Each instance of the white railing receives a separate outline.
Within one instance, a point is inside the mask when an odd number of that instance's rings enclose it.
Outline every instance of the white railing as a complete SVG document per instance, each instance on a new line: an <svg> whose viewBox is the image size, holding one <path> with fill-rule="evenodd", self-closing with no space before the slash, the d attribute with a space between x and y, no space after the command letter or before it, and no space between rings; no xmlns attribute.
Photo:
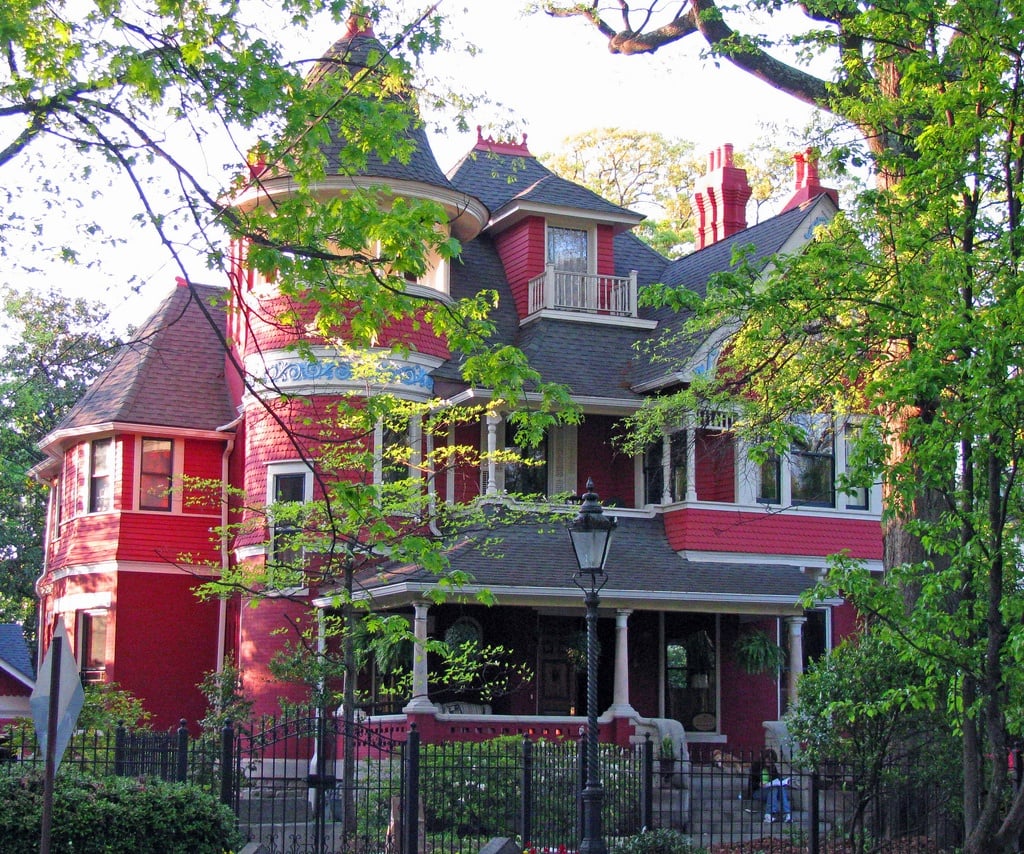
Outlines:
<svg viewBox="0 0 1024 854"><path fill-rule="evenodd" d="M593 313L629 317L636 317L637 273L633 270L628 277L586 274L557 270L549 264L543 273L529 281L529 314L545 309Z"/></svg>

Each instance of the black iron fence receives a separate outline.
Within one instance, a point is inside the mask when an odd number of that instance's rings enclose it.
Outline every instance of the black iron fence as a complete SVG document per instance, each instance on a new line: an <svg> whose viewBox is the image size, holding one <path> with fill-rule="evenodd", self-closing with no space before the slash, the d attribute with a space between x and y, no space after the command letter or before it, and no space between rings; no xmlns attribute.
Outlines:
<svg viewBox="0 0 1024 854"><path fill-rule="evenodd" d="M151 776L201 785L235 809L241 831L264 852L308 851L395 854L473 854L494 837L510 837L537 851L575 850L582 835L579 793L586 778L585 752L577 741L538 741L512 736L485 741L422 745L414 728L403 742L391 741L362 724L302 710L252 725L226 727L219 736L190 738L185 725L166 733L115 731L74 734L60 767L97 775ZM601 744L602 827L609 844L647 828L674 828L709 850L785 850L821 854L859 854L870 851L913 851L917 854L942 854L956 850L962 840L958 782L948 771L937 778L922 760L906 755L870 772L836 764L812 769L780 759L785 801L771 801L751 786L752 754L728 753L696 745L686 759L655 758L650 740L628 749ZM30 722L0 731L0 765L42 766L44 762Z"/></svg>

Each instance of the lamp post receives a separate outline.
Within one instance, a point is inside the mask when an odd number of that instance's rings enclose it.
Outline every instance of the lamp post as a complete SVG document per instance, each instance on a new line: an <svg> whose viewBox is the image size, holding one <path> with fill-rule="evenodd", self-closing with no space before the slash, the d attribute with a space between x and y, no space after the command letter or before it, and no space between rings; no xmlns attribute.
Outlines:
<svg viewBox="0 0 1024 854"><path fill-rule="evenodd" d="M584 819L580 854L605 854L606 848L602 835L601 816L604 794L601 782L598 757L597 662L597 628L599 593L608 579L604 569L612 533L617 525L616 519L605 516L592 480L588 479L582 505L577 515L567 526L578 566L572 581L583 591L586 609L587 673L586 781L582 795Z"/></svg>

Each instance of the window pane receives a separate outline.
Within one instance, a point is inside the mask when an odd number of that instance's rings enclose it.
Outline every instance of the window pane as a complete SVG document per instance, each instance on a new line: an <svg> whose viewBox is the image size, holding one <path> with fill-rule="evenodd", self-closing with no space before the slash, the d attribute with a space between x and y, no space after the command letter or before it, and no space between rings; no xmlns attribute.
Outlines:
<svg viewBox="0 0 1024 854"><path fill-rule="evenodd" d="M279 503L284 502L302 502L306 501L305 492L305 483L306 477L304 473L274 475L274 501Z"/></svg>
<svg viewBox="0 0 1024 854"><path fill-rule="evenodd" d="M105 672L108 616L104 610L95 612L79 612L80 623L80 649L81 669L85 682L91 682L101 681Z"/></svg>
<svg viewBox="0 0 1024 854"><path fill-rule="evenodd" d="M546 436L535 446L529 449L515 445L516 427L506 421L506 450L517 455L522 461L504 463L505 479L504 488L506 492L527 495L547 495L548 471L547 461L548 451Z"/></svg>
<svg viewBox="0 0 1024 854"><path fill-rule="evenodd" d="M662 442L656 441L647 446L644 456L644 475L645 503L654 504L661 504L663 491Z"/></svg>
<svg viewBox="0 0 1024 854"><path fill-rule="evenodd" d="M580 273L589 273L588 258L588 233L584 230L548 227L548 263L554 265L559 270Z"/></svg>
<svg viewBox="0 0 1024 854"><path fill-rule="evenodd" d="M90 455L89 512L105 512L113 509L112 469L113 441L109 438L95 441L91 444Z"/></svg>
<svg viewBox="0 0 1024 854"><path fill-rule="evenodd" d="M765 462L761 464L757 501L764 503L780 503L781 499L780 466L780 458L773 453Z"/></svg>
<svg viewBox="0 0 1024 854"><path fill-rule="evenodd" d="M380 451L382 482L387 483L395 483L405 480L409 477L408 459L409 443L408 430L402 431L383 425L381 434L382 444Z"/></svg>
<svg viewBox="0 0 1024 854"><path fill-rule="evenodd" d="M868 510L868 487L857 487L846 493L846 509ZM852 447L860 437L861 426L848 423L845 428L845 438L844 449L847 474L850 472L850 459Z"/></svg>
<svg viewBox="0 0 1024 854"><path fill-rule="evenodd" d="M144 438L142 444L139 506L143 509L154 510L170 510L173 466L173 445L172 440Z"/></svg>
<svg viewBox="0 0 1024 854"><path fill-rule="evenodd" d="M302 557L302 548L292 544L301 530L298 526L290 522L286 524L278 523L274 525L271 546L273 560L278 563L292 565L298 564ZM308 499L305 492L306 474L302 472L275 475L273 481L274 503L303 503Z"/></svg>
<svg viewBox="0 0 1024 854"><path fill-rule="evenodd" d="M823 416L803 416L797 420L803 432L802 438L792 444L791 476L792 502L834 506L834 491L835 471L833 426L830 418Z"/></svg>
<svg viewBox="0 0 1024 854"><path fill-rule="evenodd" d="M671 496L674 501L682 501L686 499L687 481L686 467L687 463L687 432L683 430L672 434L670 451L671 461Z"/></svg>

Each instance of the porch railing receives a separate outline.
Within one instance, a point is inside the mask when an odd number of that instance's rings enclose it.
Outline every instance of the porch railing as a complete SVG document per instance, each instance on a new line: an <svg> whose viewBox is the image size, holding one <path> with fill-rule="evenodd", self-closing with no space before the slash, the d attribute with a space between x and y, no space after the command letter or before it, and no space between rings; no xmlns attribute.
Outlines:
<svg viewBox="0 0 1024 854"><path fill-rule="evenodd" d="M532 314L543 309L593 313L635 318L637 305L637 273L633 270L628 277L587 274L555 269L554 265L548 265L542 274L530 280L528 284L529 300L528 312Z"/></svg>

